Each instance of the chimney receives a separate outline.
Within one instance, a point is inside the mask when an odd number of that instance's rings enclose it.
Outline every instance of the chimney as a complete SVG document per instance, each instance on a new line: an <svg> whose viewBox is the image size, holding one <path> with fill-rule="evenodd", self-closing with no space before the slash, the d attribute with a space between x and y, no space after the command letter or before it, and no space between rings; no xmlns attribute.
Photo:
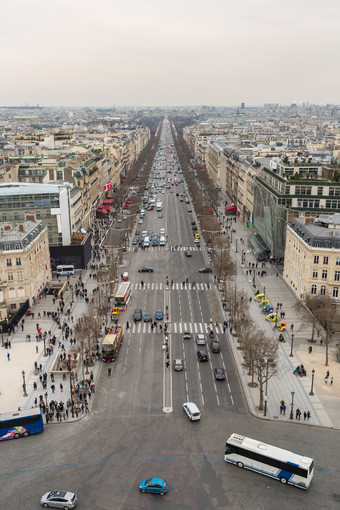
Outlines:
<svg viewBox="0 0 340 510"><path fill-rule="evenodd" d="M18 228L20 232L25 232L25 225L22 223L18 225Z"/></svg>

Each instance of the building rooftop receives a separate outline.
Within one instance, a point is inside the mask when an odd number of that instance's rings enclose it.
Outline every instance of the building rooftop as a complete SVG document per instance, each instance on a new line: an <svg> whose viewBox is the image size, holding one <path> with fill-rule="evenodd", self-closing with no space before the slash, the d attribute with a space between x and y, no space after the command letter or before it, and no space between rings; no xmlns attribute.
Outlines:
<svg viewBox="0 0 340 510"><path fill-rule="evenodd" d="M40 234L45 228L42 221L34 221L29 220L17 223L0 223L0 250L6 251L15 250L20 250L26 247L40 235Z"/></svg>
<svg viewBox="0 0 340 510"><path fill-rule="evenodd" d="M313 222L314 218L309 218L307 223L305 217L297 217L292 220L290 226L303 241L315 248L323 248L332 249L330 248L340 249L340 228L336 226L329 227L318 223ZM320 215L323 216L327 216L329 220L330 215ZM340 227L340 222L338 224Z"/></svg>
<svg viewBox="0 0 340 510"><path fill-rule="evenodd" d="M36 194L55 194L59 193L59 189L71 186L67 183L62 182L50 183L24 183L14 182L12 183L0 183L0 196L6 196L15 194L19 195Z"/></svg>

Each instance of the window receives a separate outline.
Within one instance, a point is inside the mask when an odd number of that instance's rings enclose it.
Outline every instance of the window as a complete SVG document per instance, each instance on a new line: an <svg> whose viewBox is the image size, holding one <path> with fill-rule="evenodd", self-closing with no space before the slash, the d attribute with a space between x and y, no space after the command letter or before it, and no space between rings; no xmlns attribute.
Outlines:
<svg viewBox="0 0 340 510"><path fill-rule="evenodd" d="M16 258L16 265L21 265L21 258Z"/></svg>
<svg viewBox="0 0 340 510"><path fill-rule="evenodd" d="M326 255L323 259L323 264L326 264L327 266L328 262L328 258Z"/></svg>
<svg viewBox="0 0 340 510"><path fill-rule="evenodd" d="M8 275L8 281L13 281L14 280L13 273L9 272Z"/></svg>
<svg viewBox="0 0 340 510"><path fill-rule="evenodd" d="M340 265L340 257L337 257L336 260L336 265Z"/></svg>
<svg viewBox="0 0 340 510"><path fill-rule="evenodd" d="M317 190L317 194L319 195L323 195L323 187L318 187Z"/></svg>
<svg viewBox="0 0 340 510"><path fill-rule="evenodd" d="M340 271L335 271L334 276L334 280L336 281L340 281Z"/></svg>
<svg viewBox="0 0 340 510"><path fill-rule="evenodd" d="M18 280L22 280L23 278L23 273L22 271L18 271L17 274L17 278Z"/></svg>
<svg viewBox="0 0 340 510"><path fill-rule="evenodd" d="M324 285L322 285L320 289L320 294L322 295L326 295L326 286Z"/></svg>
<svg viewBox="0 0 340 510"><path fill-rule="evenodd" d="M319 262L319 256L314 256L314 264L318 264Z"/></svg>
<svg viewBox="0 0 340 510"><path fill-rule="evenodd" d="M317 269L313 269L313 276L312 274L313 279L317 279L318 277L318 271Z"/></svg>
<svg viewBox="0 0 340 510"><path fill-rule="evenodd" d="M311 289L311 293L312 295L316 295L317 291L317 287L316 285L312 285Z"/></svg>
<svg viewBox="0 0 340 510"><path fill-rule="evenodd" d="M11 249L10 245L6 245L5 248L5 250L9 251Z"/></svg>
<svg viewBox="0 0 340 510"><path fill-rule="evenodd" d="M7 267L13 266L12 265L12 260L10 259L6 259Z"/></svg>
<svg viewBox="0 0 340 510"><path fill-rule="evenodd" d="M322 270L322 278L323 280L327 279L328 271L326 270Z"/></svg>
<svg viewBox="0 0 340 510"><path fill-rule="evenodd" d="M337 287L333 287L333 298L338 298L339 288Z"/></svg>

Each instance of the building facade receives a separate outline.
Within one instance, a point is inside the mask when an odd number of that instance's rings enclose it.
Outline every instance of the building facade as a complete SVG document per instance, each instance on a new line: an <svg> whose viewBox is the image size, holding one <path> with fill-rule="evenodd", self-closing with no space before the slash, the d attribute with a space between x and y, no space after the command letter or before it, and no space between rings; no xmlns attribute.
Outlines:
<svg viewBox="0 0 340 510"><path fill-rule="evenodd" d="M0 319L3 320L16 311L28 299L32 304L32 300L42 291L46 284L51 278L50 258L47 228L43 225L42 221L25 221L17 223L0 223Z"/></svg>

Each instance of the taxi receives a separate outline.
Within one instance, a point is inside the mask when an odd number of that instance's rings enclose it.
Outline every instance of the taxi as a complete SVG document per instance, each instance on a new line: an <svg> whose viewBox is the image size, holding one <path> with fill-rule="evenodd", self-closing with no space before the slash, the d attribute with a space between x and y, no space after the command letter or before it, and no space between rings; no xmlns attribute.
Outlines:
<svg viewBox="0 0 340 510"><path fill-rule="evenodd" d="M266 316L266 320L270 321L275 322L278 320L279 316L277 313L272 313Z"/></svg>
<svg viewBox="0 0 340 510"><path fill-rule="evenodd" d="M195 239L200 239L200 234L199 233L195 233Z"/></svg>
<svg viewBox="0 0 340 510"><path fill-rule="evenodd" d="M266 295L264 294L257 294L254 299L259 302L265 299L266 299Z"/></svg>
<svg viewBox="0 0 340 510"><path fill-rule="evenodd" d="M116 315L119 316L120 309L117 307L113 307L112 314L112 315Z"/></svg>

